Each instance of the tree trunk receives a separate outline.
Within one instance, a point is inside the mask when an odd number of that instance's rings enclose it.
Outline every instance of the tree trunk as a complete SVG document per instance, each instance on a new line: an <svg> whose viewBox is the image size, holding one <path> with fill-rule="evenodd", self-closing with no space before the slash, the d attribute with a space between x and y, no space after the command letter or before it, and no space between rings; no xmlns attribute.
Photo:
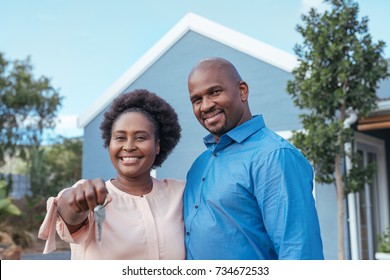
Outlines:
<svg viewBox="0 0 390 280"><path fill-rule="evenodd" d="M335 167L336 189L337 196L338 212L338 256L339 260L344 260L345 258L344 247L344 187L342 179L340 164L340 155L336 155L335 162Z"/></svg>

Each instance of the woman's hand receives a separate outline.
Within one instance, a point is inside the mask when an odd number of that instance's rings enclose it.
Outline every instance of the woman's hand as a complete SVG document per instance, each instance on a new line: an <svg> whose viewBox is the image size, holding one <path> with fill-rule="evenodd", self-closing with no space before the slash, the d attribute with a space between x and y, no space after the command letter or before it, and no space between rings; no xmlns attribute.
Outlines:
<svg viewBox="0 0 390 280"><path fill-rule="evenodd" d="M71 209L76 213L82 213L87 211L91 211L98 205L102 205L106 199L111 199L106 188L105 183L102 179L98 178L93 180L86 180L86 181L67 191L66 198L66 202Z"/></svg>
<svg viewBox="0 0 390 280"><path fill-rule="evenodd" d="M83 226L87 218L89 211L93 211L96 206L106 204L111 201L111 197L109 196L108 191L103 180L99 178L91 180L86 180L74 187L67 189L61 196L58 201L58 212L67 225L70 232L73 233Z"/></svg>

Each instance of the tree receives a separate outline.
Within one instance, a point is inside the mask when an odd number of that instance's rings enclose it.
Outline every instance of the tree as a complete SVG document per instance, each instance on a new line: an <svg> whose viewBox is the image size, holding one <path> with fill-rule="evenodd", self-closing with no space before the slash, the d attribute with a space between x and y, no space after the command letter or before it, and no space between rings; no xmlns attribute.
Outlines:
<svg viewBox="0 0 390 280"><path fill-rule="evenodd" d="M23 60L7 61L0 51L0 157L0 166L4 164L4 158L6 154L13 156L17 153L23 158L27 156L26 148L33 146L39 146L42 141L43 131L46 129L51 129L55 127L55 121L62 99L57 90L53 88L48 77L42 76L37 79L32 75L33 68L29 58Z"/></svg>
<svg viewBox="0 0 390 280"><path fill-rule="evenodd" d="M52 145L47 152L46 157L46 162L52 172L51 184L57 187L56 191L50 195L56 195L59 187L61 189L72 185L81 178L82 164L82 144L83 146L82 138L60 138L60 141ZM58 157L59 154L62 157Z"/></svg>
<svg viewBox="0 0 390 280"><path fill-rule="evenodd" d="M82 150L82 138L68 138L60 137L57 142L48 146L43 146L31 149L31 159L29 163L29 167L31 187L31 196L26 196L26 209L19 221L27 230L35 230L40 226L46 213L46 201L48 197L57 195L59 191L66 187L70 187L81 178ZM15 217L13 224L17 223Z"/></svg>
<svg viewBox="0 0 390 280"><path fill-rule="evenodd" d="M310 10L308 15L302 15L303 25L298 25L297 30L304 38L302 45L297 44L294 49L299 61L299 66L293 70L294 81L288 81L287 92L291 95L295 105L303 111L300 117L304 130L293 133L292 141L309 159L313 164L316 174L316 181L320 183L332 184L336 186L338 210L338 251L339 259L344 259L344 198L347 193L358 191L362 188L372 173L372 167L363 170L358 164L359 160L353 149L345 149L349 143L353 143L354 135L353 126L347 123L355 113L358 118L367 116L376 106L378 82L388 76L387 69L387 63L383 56L384 41L373 43L368 30L368 17L363 17L360 22L358 18L359 6L351 0L325 0L324 2L330 5L330 9L321 14L314 9ZM351 165L348 173L342 171L343 160L346 156Z"/></svg>
<svg viewBox="0 0 390 280"><path fill-rule="evenodd" d="M5 181L1 180L0 181L0 220L2 221L4 220L4 216L9 215L20 215L21 213L20 209L12 202L11 198L10 198L6 196L6 185Z"/></svg>
<svg viewBox="0 0 390 280"><path fill-rule="evenodd" d="M46 199L49 196L56 196L60 190L64 188L72 185L81 178L82 150L82 142L81 138L68 138L60 137L58 141L52 145L32 150L31 165L30 164L31 187L32 197L42 197Z"/></svg>

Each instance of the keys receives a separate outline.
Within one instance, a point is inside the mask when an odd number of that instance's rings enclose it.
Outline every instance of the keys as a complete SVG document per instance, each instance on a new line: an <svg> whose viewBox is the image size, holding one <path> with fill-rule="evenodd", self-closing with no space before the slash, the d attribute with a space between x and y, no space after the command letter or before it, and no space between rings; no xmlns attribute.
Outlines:
<svg viewBox="0 0 390 280"><path fill-rule="evenodd" d="M103 223L105 219L105 206L108 204L107 199L106 200L103 204L104 205L97 205L94 209L94 219L96 224L97 230L97 240L100 241L101 239L102 233L102 229Z"/></svg>

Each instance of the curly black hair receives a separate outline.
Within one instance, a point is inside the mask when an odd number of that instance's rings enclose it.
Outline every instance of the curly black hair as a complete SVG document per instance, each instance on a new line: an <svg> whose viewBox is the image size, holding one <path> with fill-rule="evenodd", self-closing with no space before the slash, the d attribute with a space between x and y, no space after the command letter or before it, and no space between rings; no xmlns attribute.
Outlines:
<svg viewBox="0 0 390 280"><path fill-rule="evenodd" d="M155 126L156 130L156 139L160 139L160 153L157 155L152 167L159 167L166 159L178 143L181 137L181 129L176 112L166 101L157 95L145 89L138 89L124 93L114 99L109 109L104 114L104 119L100 126L105 149L109 146L112 135L112 128L115 122L124 112L135 111L143 113Z"/></svg>

